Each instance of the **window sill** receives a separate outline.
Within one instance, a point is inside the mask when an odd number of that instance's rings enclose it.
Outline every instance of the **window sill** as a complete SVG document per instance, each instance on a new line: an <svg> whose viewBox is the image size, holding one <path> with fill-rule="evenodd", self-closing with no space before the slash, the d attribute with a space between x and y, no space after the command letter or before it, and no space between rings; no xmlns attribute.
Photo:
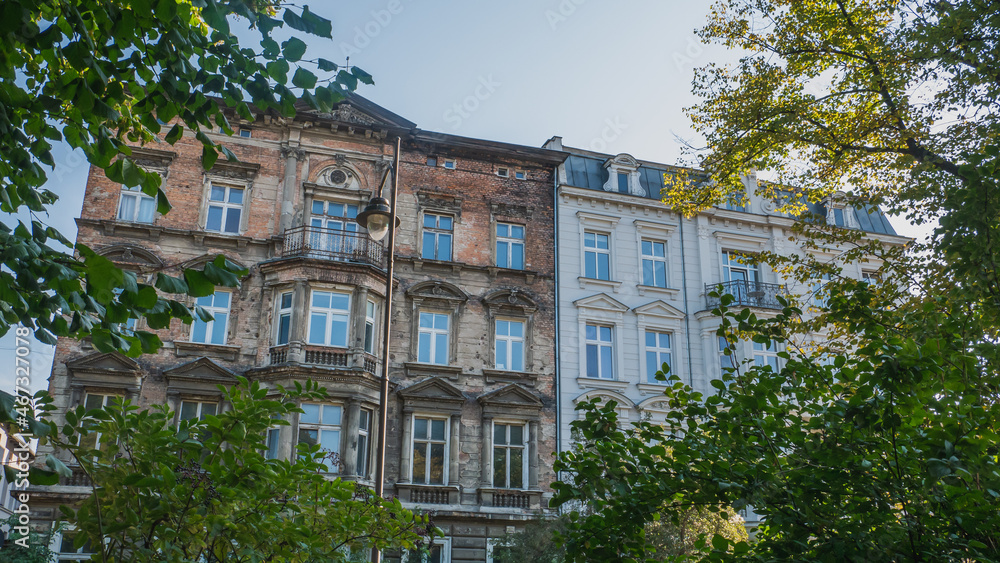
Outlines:
<svg viewBox="0 0 1000 563"><path fill-rule="evenodd" d="M603 280L581 276L577 279L579 280L580 288L583 289L590 287L611 288L616 294L623 283L619 281Z"/></svg>
<svg viewBox="0 0 1000 563"><path fill-rule="evenodd" d="M116 220L105 220L100 222L103 232L107 236L113 236L117 233L118 236L129 237L139 237L154 241L159 240L164 228L156 226L152 223L128 222L115 219Z"/></svg>
<svg viewBox="0 0 1000 563"><path fill-rule="evenodd" d="M526 283L532 284L538 275L538 272L529 270L521 269L504 268L497 266L490 266L488 269L491 281L496 279L500 275L515 277L524 277Z"/></svg>
<svg viewBox="0 0 1000 563"><path fill-rule="evenodd" d="M493 369L485 369L484 367L483 372L487 383L517 383L534 388L538 377L538 373L523 371L513 371Z"/></svg>
<svg viewBox="0 0 1000 563"><path fill-rule="evenodd" d="M621 392L625 391L629 384L627 381L602 379L586 377L578 377L577 380L579 388L590 388L610 390Z"/></svg>
<svg viewBox="0 0 1000 563"><path fill-rule="evenodd" d="M667 382L662 383L641 383L637 385L641 395L662 395L668 386Z"/></svg>
<svg viewBox="0 0 1000 563"><path fill-rule="evenodd" d="M450 270L455 274L459 274L465 265L464 263L452 261L425 259L418 257L413 258L414 271L420 271L424 269L435 270Z"/></svg>
<svg viewBox="0 0 1000 563"><path fill-rule="evenodd" d="M237 233L228 233L209 231L192 231L195 242L201 245L206 245L206 240L210 243L228 245L234 245L241 250L245 249L252 240L251 238Z"/></svg>
<svg viewBox="0 0 1000 563"><path fill-rule="evenodd" d="M648 293L661 295L665 295L672 298L676 298L679 294L681 290L667 287L651 286L640 284L637 287L639 295L645 295Z"/></svg>
<svg viewBox="0 0 1000 563"><path fill-rule="evenodd" d="M240 353L240 347L231 345L223 345L199 343L186 341L173 341L176 356L181 357L201 356L218 358L230 361L236 361Z"/></svg>
<svg viewBox="0 0 1000 563"><path fill-rule="evenodd" d="M443 376L456 382L462 371L462 368L457 366L432 364L417 362L407 362L404 364L407 377L434 376Z"/></svg>

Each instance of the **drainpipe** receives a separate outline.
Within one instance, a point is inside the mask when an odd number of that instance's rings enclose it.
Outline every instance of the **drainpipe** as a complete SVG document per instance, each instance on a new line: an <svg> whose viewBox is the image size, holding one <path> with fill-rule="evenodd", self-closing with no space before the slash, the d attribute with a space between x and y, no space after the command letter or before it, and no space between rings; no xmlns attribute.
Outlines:
<svg viewBox="0 0 1000 563"><path fill-rule="evenodd" d="M685 317L685 328L687 348L689 380L689 384L694 388L693 375L693 361L691 341L690 316L688 313L688 295L686 269L685 247L684 240L684 224L685 220L682 214L678 213L681 248L682 291L683 301L683 310Z"/></svg>

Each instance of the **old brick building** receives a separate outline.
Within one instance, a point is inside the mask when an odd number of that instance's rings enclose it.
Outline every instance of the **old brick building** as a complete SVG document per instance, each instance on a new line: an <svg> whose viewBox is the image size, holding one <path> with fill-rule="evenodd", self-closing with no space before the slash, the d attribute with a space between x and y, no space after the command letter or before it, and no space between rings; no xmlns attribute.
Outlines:
<svg viewBox="0 0 1000 563"><path fill-rule="evenodd" d="M401 137L396 276L392 326L386 489L411 507L430 512L446 536L434 549L441 561L487 561L488 540L541 514L547 505L555 440L555 313L554 170L565 156L560 152L421 131L412 123L361 98L352 97L329 114L302 112L290 122L261 114L254 123L241 123L235 137L216 136L240 158L240 163L220 161L206 173L200 164L201 144L187 134L176 145L134 150L140 165L161 173L174 211L159 217L150 198L109 181L99 170L91 170L77 240L142 276L196 267L221 253L250 270L238 290L224 288L196 301L215 315L213 322L178 323L159 333L165 345L159 353L134 360L94 350L86 341L59 340L49 388L61 409L81 404L96 407L123 396L141 406L168 403L179 418L203 416L225 409L215 385L232 383L237 373L276 386L309 379L322 383L332 396L328 404L303 404L304 413L268 436L269 454L289 458L299 442L315 443L340 454L341 463L330 474L372 483L378 400L379 356L386 259L382 244L372 242L354 222L391 162L397 136ZM84 490L78 477L46 492L54 504Z"/></svg>

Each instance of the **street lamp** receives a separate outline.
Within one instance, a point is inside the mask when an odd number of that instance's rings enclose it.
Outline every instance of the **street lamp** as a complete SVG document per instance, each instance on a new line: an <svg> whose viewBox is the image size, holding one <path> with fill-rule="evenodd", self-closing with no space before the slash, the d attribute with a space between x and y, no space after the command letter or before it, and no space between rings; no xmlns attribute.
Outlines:
<svg viewBox="0 0 1000 563"><path fill-rule="evenodd" d="M386 284L384 306L380 388L379 399L379 421L377 429L376 471L375 480L375 498L382 500L384 493L385 452L386 440L387 414L390 325L393 288L394 250L394 238L398 221L395 215L395 203L398 184L398 175L401 140L398 136L392 165L386 173L392 173L392 181L389 187L389 200L375 193L363 211L356 216L356 222L368 231L370 238L377 242L388 236L386 244ZM382 563L382 554L380 549L373 548L371 562ZM385 184L384 177L379 186L381 191Z"/></svg>

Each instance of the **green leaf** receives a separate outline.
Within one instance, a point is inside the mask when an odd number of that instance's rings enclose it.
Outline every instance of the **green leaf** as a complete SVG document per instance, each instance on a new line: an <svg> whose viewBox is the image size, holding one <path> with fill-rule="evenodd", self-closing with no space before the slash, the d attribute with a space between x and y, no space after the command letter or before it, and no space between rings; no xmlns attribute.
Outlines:
<svg viewBox="0 0 1000 563"><path fill-rule="evenodd" d="M154 284L156 288L168 293L183 294L187 294L189 290L187 283L182 279L165 274L159 273Z"/></svg>
<svg viewBox="0 0 1000 563"><path fill-rule="evenodd" d="M218 158L218 152L214 148L207 146L203 146L202 159L202 166L205 171L211 170Z"/></svg>
<svg viewBox="0 0 1000 563"><path fill-rule="evenodd" d="M339 68L337 64L333 62L323 58L318 58L317 63L319 70L327 72L334 72Z"/></svg>
<svg viewBox="0 0 1000 563"><path fill-rule="evenodd" d="M230 35L230 28L224 11L220 9L215 0L203 0L206 4L202 11L202 16L206 23L213 28L226 35Z"/></svg>
<svg viewBox="0 0 1000 563"><path fill-rule="evenodd" d="M174 125L164 138L167 143L174 145L182 136L184 128L180 123Z"/></svg>
<svg viewBox="0 0 1000 563"><path fill-rule="evenodd" d="M293 37L282 43L282 51L286 59L290 62L295 62L300 61L306 50L306 44L298 38Z"/></svg>
<svg viewBox="0 0 1000 563"><path fill-rule="evenodd" d="M293 76L292 81L293 85L305 89L311 89L315 87L318 78L311 72L299 66L296 70Z"/></svg>
<svg viewBox="0 0 1000 563"><path fill-rule="evenodd" d="M199 297L208 296L214 294L217 285L211 281L204 273L193 269L185 269L183 273L188 289L187 293L194 297Z"/></svg>

